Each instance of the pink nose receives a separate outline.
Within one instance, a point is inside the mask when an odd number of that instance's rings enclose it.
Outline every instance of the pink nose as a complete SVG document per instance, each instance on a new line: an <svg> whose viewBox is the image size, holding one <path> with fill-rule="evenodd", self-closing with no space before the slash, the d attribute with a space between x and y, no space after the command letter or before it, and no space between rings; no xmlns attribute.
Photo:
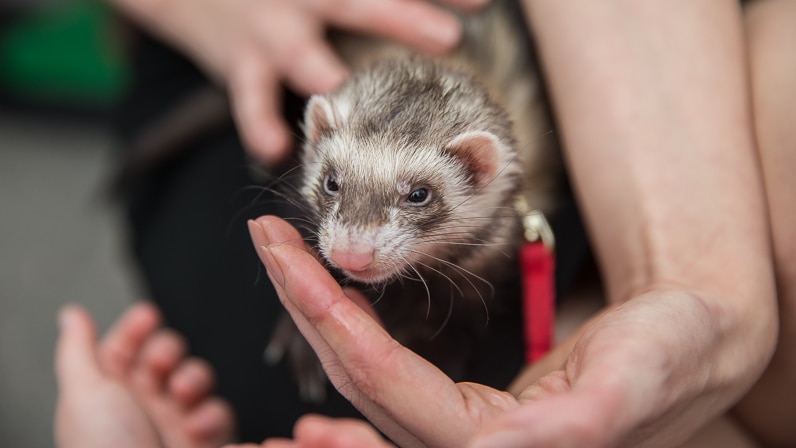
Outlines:
<svg viewBox="0 0 796 448"><path fill-rule="evenodd" d="M362 271L368 268L374 262L374 255L373 251L367 252L352 252L333 250L331 254L332 261L338 266L343 269L351 271Z"/></svg>

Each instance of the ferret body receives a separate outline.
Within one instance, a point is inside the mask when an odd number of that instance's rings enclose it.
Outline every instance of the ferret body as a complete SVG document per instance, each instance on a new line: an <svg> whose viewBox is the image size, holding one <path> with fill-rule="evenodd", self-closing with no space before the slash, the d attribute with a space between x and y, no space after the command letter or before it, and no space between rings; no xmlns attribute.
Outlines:
<svg viewBox="0 0 796 448"><path fill-rule="evenodd" d="M494 0L485 11L461 17L464 37L457 51L443 58L428 58L384 40L341 33L333 37L334 46L353 70L352 78L335 92L310 99L304 119L305 142L300 156L303 170L298 188L313 222L311 241L333 271L349 282L359 283L369 293L386 327L397 340L430 360L457 381L473 381L504 388L522 364L519 286L515 254L522 237L515 201L521 196L531 207L547 213L553 211L560 165L542 88L518 9L513 9L508 0ZM231 119L224 95L213 89L192 96L135 142L116 179L120 185L175 158L205 131ZM326 384L316 358L287 315L279 323L265 353L273 363L287 353L294 368L302 396L314 402L323 399Z"/></svg>
<svg viewBox="0 0 796 448"><path fill-rule="evenodd" d="M499 333L521 338L519 290L515 253L523 235L515 204L520 195L535 208L550 212L558 173L557 154L546 134L550 127L537 73L532 65L525 32L504 1L495 1L484 13L463 17L464 35L460 48L447 58L431 59L378 40L346 35L335 39L338 50L354 69L351 79L333 93L311 98L305 113L300 193L311 210L316 248L332 269L350 280L367 285L381 317L394 338L436 364L456 380L485 381L476 371L501 369L489 360L489 352L502 353L502 348L487 345L509 344Z"/></svg>

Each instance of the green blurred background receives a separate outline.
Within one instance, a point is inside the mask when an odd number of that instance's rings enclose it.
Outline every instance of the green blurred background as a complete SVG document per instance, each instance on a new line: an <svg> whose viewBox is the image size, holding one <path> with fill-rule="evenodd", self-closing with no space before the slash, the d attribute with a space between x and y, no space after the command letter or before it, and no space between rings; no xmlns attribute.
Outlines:
<svg viewBox="0 0 796 448"><path fill-rule="evenodd" d="M128 75L124 54L124 35L109 6L98 0L65 0L44 2L27 2L25 6L3 7L0 17L0 96L8 102L42 105L53 105L84 109L102 109L113 103L123 91Z"/></svg>

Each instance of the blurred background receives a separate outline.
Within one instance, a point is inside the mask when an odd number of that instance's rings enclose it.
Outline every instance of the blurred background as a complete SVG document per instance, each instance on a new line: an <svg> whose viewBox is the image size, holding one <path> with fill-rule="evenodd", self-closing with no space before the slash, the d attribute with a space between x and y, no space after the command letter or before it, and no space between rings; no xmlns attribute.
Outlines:
<svg viewBox="0 0 796 448"><path fill-rule="evenodd" d="M60 305L73 301L87 306L104 329L133 299L140 298L140 288L126 259L124 233L118 213L104 196L115 146L108 128L114 103L125 87L127 76L121 33L110 9L99 0L6 0L0 3L0 447L53 447L52 420L56 393L52 357L56 331L55 318Z"/></svg>

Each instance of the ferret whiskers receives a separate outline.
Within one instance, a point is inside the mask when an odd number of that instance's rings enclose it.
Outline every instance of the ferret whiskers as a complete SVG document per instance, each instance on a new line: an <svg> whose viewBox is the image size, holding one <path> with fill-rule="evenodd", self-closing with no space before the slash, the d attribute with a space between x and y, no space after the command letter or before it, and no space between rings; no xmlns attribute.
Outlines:
<svg viewBox="0 0 796 448"><path fill-rule="evenodd" d="M425 288L427 295L427 310L426 319L428 319L430 315L431 307L431 295L429 287L426 281L417 269L412 264L406 263L418 276Z"/></svg>
<svg viewBox="0 0 796 448"><path fill-rule="evenodd" d="M434 268L427 264L423 263L419 261L416 261L417 264L424 266L424 267L437 273L447 279L458 291L461 296L465 295L464 294L460 287L453 281L450 277L439 270Z"/></svg>
<svg viewBox="0 0 796 448"><path fill-rule="evenodd" d="M490 295L493 299L495 294L495 289L491 282L454 263L431 255L420 251L413 250L412 252L424 256L426 256L440 262L445 265L451 268L453 272L457 272L461 277L467 281L479 297L480 300L485 309L487 324L489 320L489 310L485 299L481 293L480 289L470 280L470 275L484 283L491 291Z"/></svg>
<svg viewBox="0 0 796 448"><path fill-rule="evenodd" d="M454 292L452 288L450 291L450 296L448 312L445 319L440 326L430 338L430 340L434 340L442 331L450 320L453 312L454 300Z"/></svg>

